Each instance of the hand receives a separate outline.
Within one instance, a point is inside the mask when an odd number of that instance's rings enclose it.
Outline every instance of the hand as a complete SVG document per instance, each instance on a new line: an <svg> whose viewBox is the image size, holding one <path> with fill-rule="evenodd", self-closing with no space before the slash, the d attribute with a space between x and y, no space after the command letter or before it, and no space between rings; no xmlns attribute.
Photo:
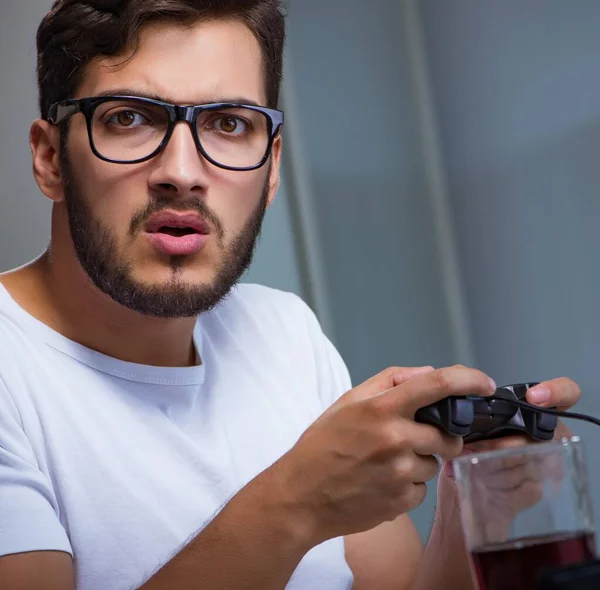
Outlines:
<svg viewBox="0 0 600 590"><path fill-rule="evenodd" d="M315 544L331 538L370 530L385 521L390 521L420 505L426 494L426 483L437 475L439 467L435 454L447 460L458 456L462 450L462 438L449 436L433 426L416 423L413 418L418 409L449 396L473 394L487 396L495 391L495 384L482 372L464 367L456 367L434 370L431 366L418 369L388 369L345 394L306 431L294 447L273 466L278 484L277 499L286 503L289 512L298 515L298 522L310 527Z"/></svg>
<svg viewBox="0 0 600 590"><path fill-rule="evenodd" d="M541 407L554 407L560 410L567 410L574 406L580 399L581 393L579 386L573 380L566 378L560 378L542 383L527 391L527 403ZM525 436L513 436L487 441L481 441L465 445L463 454L467 454L518 447L535 442ZM565 437L571 437L571 430L559 419L553 440L560 440ZM444 472L452 477L451 464L446 463Z"/></svg>
<svg viewBox="0 0 600 590"><path fill-rule="evenodd" d="M490 520L490 526L508 528L517 514L539 502L543 494L542 483L542 473L547 477L550 472L558 487L564 475L561 466L551 459L545 459L542 463L538 458L522 456L510 458L494 464L494 468L498 470L497 477L491 473L486 482L485 489L473 496L496 516ZM570 379L560 378L538 385L527 392L527 402L540 407L555 407L561 410L569 409L579 401L581 393L577 384ZM517 448L536 442L524 436L513 436L494 440L477 442L465 446L462 454ZM457 515L453 478L452 462L447 462L444 466L444 475L440 478L438 492L441 507L445 512ZM571 436L571 432L563 422L559 421L554 438L556 440ZM500 533L494 534L490 533L490 537L497 537Z"/></svg>

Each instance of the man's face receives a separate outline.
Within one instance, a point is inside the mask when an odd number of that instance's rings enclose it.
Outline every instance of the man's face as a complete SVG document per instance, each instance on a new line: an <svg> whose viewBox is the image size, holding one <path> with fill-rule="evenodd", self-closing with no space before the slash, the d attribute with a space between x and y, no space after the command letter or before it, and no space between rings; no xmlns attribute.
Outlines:
<svg viewBox="0 0 600 590"><path fill-rule="evenodd" d="M266 208L274 196L278 182L280 140L276 141L271 162L256 171L230 171L221 169L206 161L196 149L189 127L184 123L178 124L166 149L146 163L127 165L104 162L92 155L83 114L71 118L66 150L61 155L64 194L74 247L79 261L96 286L120 304L146 315L158 317L186 317L196 315L212 307L227 294L249 265ZM172 103L191 104L246 100L266 105L266 92L261 50L257 41L243 24L232 21L217 21L188 27L168 24L154 25L143 30L135 57L123 64L123 57L92 63L87 70L76 97L94 96L104 93L155 96ZM175 255L160 245L162 239L147 230L152 216L160 212L201 216L206 233L188 253Z"/></svg>

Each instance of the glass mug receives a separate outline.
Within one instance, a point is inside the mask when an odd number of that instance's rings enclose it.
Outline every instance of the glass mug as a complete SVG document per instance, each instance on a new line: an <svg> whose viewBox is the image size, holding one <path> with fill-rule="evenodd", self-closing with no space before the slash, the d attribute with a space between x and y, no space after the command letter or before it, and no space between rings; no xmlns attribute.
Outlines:
<svg viewBox="0 0 600 590"><path fill-rule="evenodd" d="M462 524L467 549L470 553L474 576L481 590L536 590L541 576L548 570L574 565L595 559L595 535L588 477L584 455L583 442L577 437L560 441L534 444L524 447L462 456L454 461L454 472L457 484Z"/></svg>

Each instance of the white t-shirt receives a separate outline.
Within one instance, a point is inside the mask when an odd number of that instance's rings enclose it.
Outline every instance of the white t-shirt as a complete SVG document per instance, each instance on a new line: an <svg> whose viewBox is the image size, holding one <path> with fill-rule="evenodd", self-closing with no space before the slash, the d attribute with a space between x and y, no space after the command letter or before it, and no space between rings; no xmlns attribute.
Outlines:
<svg viewBox="0 0 600 590"><path fill-rule="evenodd" d="M233 494L292 447L307 427L351 385L347 369L310 310L297 296L254 285L238 285L226 300L198 320L194 337L203 365L185 368L158 368L124 362L93 351L63 337L24 311L0 284L0 555L43 550L65 551L73 554L78 590L132 590L139 587L215 516ZM334 539L313 549L305 556L288 585L289 590L349 590L353 576L345 561L343 539Z"/></svg>

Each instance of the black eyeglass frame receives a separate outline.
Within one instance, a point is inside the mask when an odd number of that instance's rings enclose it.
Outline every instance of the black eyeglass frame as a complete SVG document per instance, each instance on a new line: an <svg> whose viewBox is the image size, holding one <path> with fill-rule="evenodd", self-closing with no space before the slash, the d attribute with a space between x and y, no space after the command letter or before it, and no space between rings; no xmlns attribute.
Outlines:
<svg viewBox="0 0 600 590"><path fill-rule="evenodd" d="M284 115L282 111L265 107L238 103L214 103L190 106L177 105L154 99L135 96L117 95L112 96L90 97L78 99L69 99L57 102L50 107L47 121L55 125L80 112L85 116L90 146L95 156L104 161L117 164L136 164L145 162L155 157L166 147L172 136L175 126L179 122L186 122L189 126L197 148L204 158L217 167L228 170L237 171L249 171L258 169L266 163L271 153L274 141L281 131L284 123ZM169 118L168 128L160 145L149 155L143 158L129 161L115 160L103 156L96 148L93 137L93 116L97 107L104 103L119 100L130 101L162 107L167 111ZM248 167L235 167L224 165L211 158L202 145L198 134L197 119L204 111L219 110L225 108L244 108L262 113L267 118L269 139L265 154L258 164Z"/></svg>

